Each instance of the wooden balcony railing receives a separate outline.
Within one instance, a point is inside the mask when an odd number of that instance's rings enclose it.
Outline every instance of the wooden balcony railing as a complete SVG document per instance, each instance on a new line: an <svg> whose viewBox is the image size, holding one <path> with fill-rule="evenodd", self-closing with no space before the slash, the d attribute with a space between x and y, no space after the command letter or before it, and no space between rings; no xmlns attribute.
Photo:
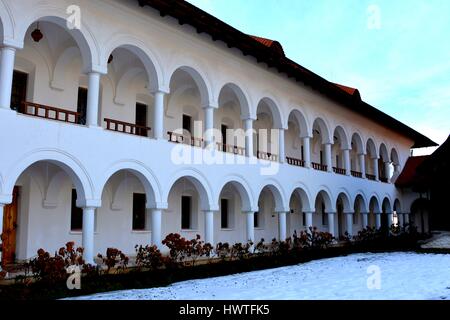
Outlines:
<svg viewBox="0 0 450 320"><path fill-rule="evenodd" d="M376 176L371 174L366 174L366 178L369 180L375 181L376 180Z"/></svg>
<svg viewBox="0 0 450 320"><path fill-rule="evenodd" d="M312 162L311 164L313 169L321 171L327 171L327 165L323 165L318 163Z"/></svg>
<svg viewBox="0 0 450 320"><path fill-rule="evenodd" d="M230 153L234 154L239 155L245 156L245 148L236 146L234 145L230 145L221 143L217 143L218 150L223 152Z"/></svg>
<svg viewBox="0 0 450 320"><path fill-rule="evenodd" d="M380 177L379 180L384 183L388 183L388 178L382 177Z"/></svg>
<svg viewBox="0 0 450 320"><path fill-rule="evenodd" d="M70 123L78 124L79 122L80 114L77 112L67 110L60 108L45 105L29 102L22 102L19 112L24 114L42 118L60 121Z"/></svg>
<svg viewBox="0 0 450 320"><path fill-rule="evenodd" d="M257 151L257 158L259 159L271 161L275 162L278 161L278 155L267 152L259 151Z"/></svg>
<svg viewBox="0 0 450 320"><path fill-rule="evenodd" d="M305 167L305 161L303 160L298 159L289 157L286 157L286 160L289 165L297 166L301 167Z"/></svg>
<svg viewBox="0 0 450 320"><path fill-rule="evenodd" d="M103 118L106 123L106 129L112 131L124 133L141 136L147 137L148 135L148 131L152 129L151 128L134 124L121 121L107 118Z"/></svg>
<svg viewBox="0 0 450 320"><path fill-rule="evenodd" d="M346 175L346 170L341 168L335 167L333 167L333 172L337 174L344 175Z"/></svg>
<svg viewBox="0 0 450 320"><path fill-rule="evenodd" d="M361 172L353 171L352 169L351 174L353 177L362 178L362 174Z"/></svg>
<svg viewBox="0 0 450 320"><path fill-rule="evenodd" d="M169 131L169 132L166 133L169 135L169 142L186 144L202 148L204 145L204 141L203 139L185 135Z"/></svg>

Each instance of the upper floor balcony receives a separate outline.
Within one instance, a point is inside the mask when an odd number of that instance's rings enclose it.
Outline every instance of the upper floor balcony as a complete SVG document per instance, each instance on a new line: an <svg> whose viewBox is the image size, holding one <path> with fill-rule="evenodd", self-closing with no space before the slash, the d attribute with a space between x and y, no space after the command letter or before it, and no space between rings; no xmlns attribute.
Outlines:
<svg viewBox="0 0 450 320"><path fill-rule="evenodd" d="M136 137L160 140L202 148L212 143L218 151L238 156L253 157L263 160L361 179L389 182L392 175L400 172L400 163L397 150L393 147L389 153L385 143L376 144L371 138L366 140L357 132L350 132L343 126L330 127L328 119L317 117L311 122L300 109L293 109L285 120L274 98L264 97L257 102L254 111L245 92L232 82L224 83L219 93L216 106L212 101L203 75L194 68L185 66L176 67L165 77L169 79L167 88L163 90L154 83L156 80L150 57L137 46L123 45L112 48L107 60L105 72L84 72L86 65L83 49L78 38L57 24L49 21L40 21L39 28L33 23L25 34L24 48L20 50L2 49L1 69L10 72L11 80L2 82L1 100L3 109L10 107L22 114L45 119L96 128ZM39 29L43 36L41 40L34 39L31 33ZM50 72L43 67L45 58L50 62ZM55 53L55 47L61 48Z"/></svg>

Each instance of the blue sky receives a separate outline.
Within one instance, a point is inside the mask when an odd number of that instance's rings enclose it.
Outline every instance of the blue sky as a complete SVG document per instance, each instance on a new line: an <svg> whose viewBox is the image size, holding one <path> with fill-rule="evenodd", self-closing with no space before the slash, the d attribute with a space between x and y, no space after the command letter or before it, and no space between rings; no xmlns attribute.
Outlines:
<svg viewBox="0 0 450 320"><path fill-rule="evenodd" d="M383 0L377 1L355 0L187 0L243 32L276 40L282 44L287 56L330 81L358 88L364 100L429 137L439 144L444 142L450 133L450 40L450 0ZM418 150L415 154L430 153L432 150Z"/></svg>

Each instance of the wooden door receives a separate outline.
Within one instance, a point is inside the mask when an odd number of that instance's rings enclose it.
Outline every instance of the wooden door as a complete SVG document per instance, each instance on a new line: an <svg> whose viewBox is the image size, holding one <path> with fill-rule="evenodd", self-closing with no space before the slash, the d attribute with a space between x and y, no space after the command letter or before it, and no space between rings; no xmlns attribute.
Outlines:
<svg viewBox="0 0 450 320"><path fill-rule="evenodd" d="M13 200L11 204L4 207L3 226L2 241L3 239L2 264L3 266L14 263L15 259L17 224L18 202L19 192L19 188L15 186L13 193Z"/></svg>

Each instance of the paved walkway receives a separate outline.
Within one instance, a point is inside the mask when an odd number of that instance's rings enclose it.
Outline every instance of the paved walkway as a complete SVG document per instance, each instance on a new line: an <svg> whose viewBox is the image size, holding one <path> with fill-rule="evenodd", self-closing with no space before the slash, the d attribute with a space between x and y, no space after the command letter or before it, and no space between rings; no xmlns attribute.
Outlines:
<svg viewBox="0 0 450 320"><path fill-rule="evenodd" d="M433 236L431 239L427 240L427 242L422 245L421 244L421 248L426 249L450 249L450 232L446 231L442 231Z"/></svg>

